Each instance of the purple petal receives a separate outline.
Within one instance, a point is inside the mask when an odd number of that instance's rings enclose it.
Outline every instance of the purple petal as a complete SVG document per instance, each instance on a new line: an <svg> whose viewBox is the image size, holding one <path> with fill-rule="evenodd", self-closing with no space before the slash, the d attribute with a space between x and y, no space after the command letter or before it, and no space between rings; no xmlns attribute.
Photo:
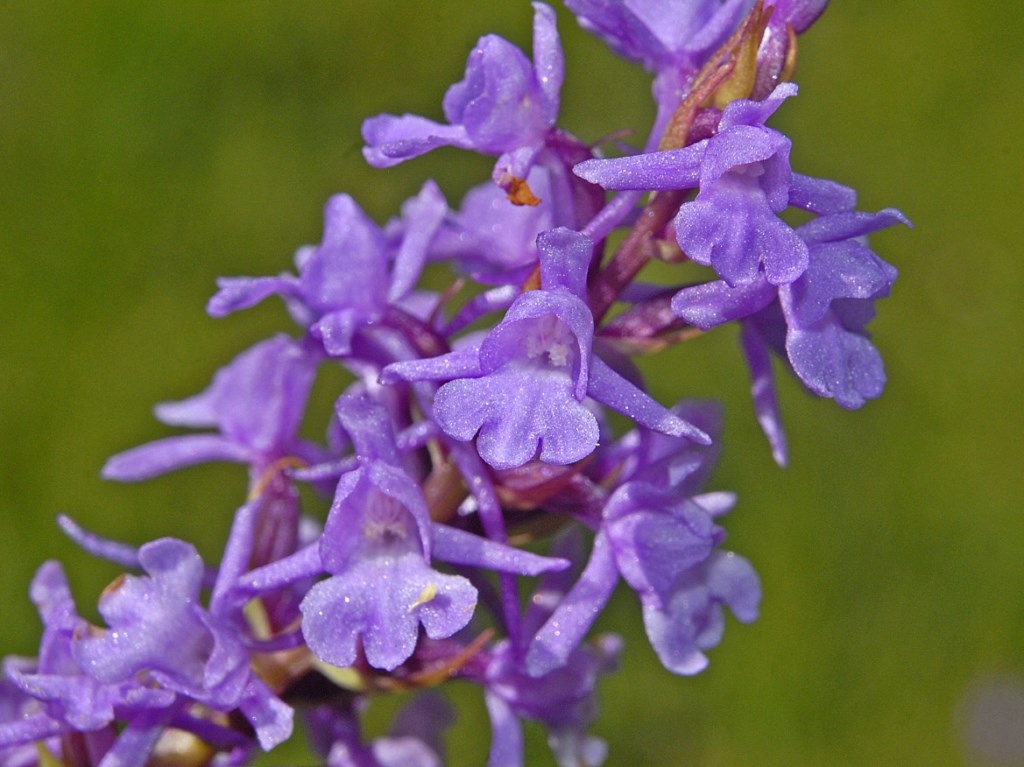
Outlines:
<svg viewBox="0 0 1024 767"><path fill-rule="evenodd" d="M690 621L685 618L685 613L677 614L664 610L653 597L648 596L643 599L643 614L645 630L651 644L665 668L674 673L682 675L692 675L703 671L710 662L694 641L695 628ZM678 599L685 602L688 595L680 590Z"/></svg>
<svg viewBox="0 0 1024 767"><path fill-rule="evenodd" d="M752 126L757 125L763 126L786 99L798 94L798 86L794 83L783 83L778 85L768 97L762 100L738 99L727 105L723 113L719 128L720 133L740 125Z"/></svg>
<svg viewBox="0 0 1024 767"><path fill-rule="evenodd" d="M138 551L137 547L114 541L109 540L83 528L66 515L58 515L58 524L62 531L81 548L93 555L130 569L139 569Z"/></svg>
<svg viewBox="0 0 1024 767"><path fill-rule="evenodd" d="M586 457L596 448L599 436L597 421L593 414L572 395L572 379L560 370L536 369L524 371L510 365L481 378L454 380L442 386L435 397L434 416L444 431L456 440L469 441L479 432L477 446L482 458L495 469L507 469L521 466L539 453L540 460L548 463L569 464Z"/></svg>
<svg viewBox="0 0 1024 767"><path fill-rule="evenodd" d="M835 299L869 299L887 295L897 275L896 270L876 256L870 249L856 240L825 243L812 247L810 265L802 277L790 285L788 291L791 316L800 326L808 326L823 318Z"/></svg>
<svg viewBox="0 0 1024 767"><path fill-rule="evenodd" d="M206 308L208 313L214 317L223 317L233 312L252 307L272 295L277 294L288 297L298 297L298 279L292 276L285 274L278 277L245 277L221 278L217 280L218 291L209 301Z"/></svg>
<svg viewBox="0 0 1024 767"><path fill-rule="evenodd" d="M556 15L550 7L540 2L534 2L533 43L534 73L541 91L546 98L546 112L550 124L554 124L558 113L561 89L564 78L564 59L556 24Z"/></svg>
<svg viewBox="0 0 1024 767"><path fill-rule="evenodd" d="M780 467L785 467L788 459L787 441L783 426L775 388L771 359L767 345L759 332L747 322L741 325L741 343L751 378L751 394L757 419L762 431L767 439L774 459Z"/></svg>
<svg viewBox="0 0 1024 767"><path fill-rule="evenodd" d="M460 125L443 125L419 116L407 114L402 116L381 115L365 120L362 126L362 135L367 145L362 150L365 158L370 165L377 168L387 168L442 146L454 146L471 149L473 145L465 128Z"/></svg>
<svg viewBox="0 0 1024 767"><path fill-rule="evenodd" d="M447 637L464 627L472 617L477 592L463 577L443 575L430 569L417 551L395 558L370 559L355 563L345 571L313 586L300 606L303 617L303 633L311 650L324 661L339 666L348 666L355 662L357 638L361 638L368 663L376 668L392 670L411 656L416 643L418 623L422 622L429 636L436 638Z"/></svg>
<svg viewBox="0 0 1024 767"><path fill-rule="evenodd" d="M436 232L441 225L448 211L447 202L435 182L428 180L417 196L406 201L402 209L402 218L404 233L398 252L395 256L391 284L388 291L388 301L394 303L412 291L419 277L427 257L427 253Z"/></svg>
<svg viewBox="0 0 1024 767"><path fill-rule="evenodd" d="M808 388L820 396L832 398L841 406L848 409L860 408L868 399L877 398L882 392L886 379L881 355L866 336L844 329L830 311L822 320L804 328L791 326L786 337L786 350L793 369Z"/></svg>
<svg viewBox="0 0 1024 767"><path fill-rule="evenodd" d="M806 176L792 172L790 183L788 204L820 215L851 211L856 204L857 196L856 191L834 181Z"/></svg>
<svg viewBox="0 0 1024 767"><path fill-rule="evenodd" d="M193 435L167 438L146 444L115 455L108 460L100 473L103 478L118 481L141 481L178 469L207 462L222 461L245 463L250 459L250 452L233 441L214 435Z"/></svg>
<svg viewBox="0 0 1024 767"><path fill-rule="evenodd" d="M349 357L352 353L352 344L355 333L363 324L364 318L353 309L340 309L326 314L309 327L311 335L322 343L325 351L330 357Z"/></svg>
<svg viewBox="0 0 1024 767"><path fill-rule="evenodd" d="M386 408L365 396L343 395L336 402L335 411L342 426L348 435L357 454L361 458L379 460L394 466L400 466L400 461L391 421Z"/></svg>
<svg viewBox="0 0 1024 767"><path fill-rule="evenodd" d="M492 737L490 750L486 767L523 767L523 737L522 726L509 705L494 693L487 691L485 695L485 703L491 721Z"/></svg>
<svg viewBox="0 0 1024 767"><path fill-rule="evenodd" d="M466 348L432 358L399 362L387 365L380 374L380 383L388 385L403 381L411 382L424 381L444 381L466 377L474 377L482 374L479 358L479 351L474 348Z"/></svg>
<svg viewBox="0 0 1024 767"><path fill-rule="evenodd" d="M586 567L577 582L561 601L531 641L526 658L526 669L532 677L540 677L566 664L609 599L618 581L618 572L607 536L602 532L595 537L593 549Z"/></svg>
<svg viewBox="0 0 1024 767"><path fill-rule="evenodd" d="M695 327L706 330L725 323L741 319L757 313L777 298L777 288L762 278L733 288L723 281L717 281L685 288L674 295L671 304L673 313Z"/></svg>
<svg viewBox="0 0 1024 767"><path fill-rule="evenodd" d="M743 166L759 163L765 163L778 155L782 157L786 171L782 180L784 187L788 190L789 182L788 154L791 143L782 133L757 125L736 125L727 131L721 132L710 140L701 160L700 185L703 189L716 182L724 175ZM781 199L772 201L772 209L776 212L785 207L787 201L783 190Z"/></svg>
<svg viewBox="0 0 1024 767"><path fill-rule="evenodd" d="M609 190L652 190L659 191L695 188L699 183L702 160L709 143L705 140L681 149L667 150L620 158L587 160L574 166L573 173L583 179Z"/></svg>
<svg viewBox="0 0 1024 767"><path fill-rule="evenodd" d="M756 181L730 173L720 179L711 187L702 190L697 199L682 205L675 219L676 235L680 246L693 261L713 267L720 277L733 286L754 281L763 262L767 279L776 286L795 280L807 267L809 258L807 245L790 227L776 216Z"/></svg>
<svg viewBox="0 0 1024 767"><path fill-rule="evenodd" d="M537 239L537 248L540 254L542 289L549 290L556 288L563 288L579 298L585 297L587 275L593 255L593 242L585 235L563 227L541 233Z"/></svg>
<svg viewBox="0 0 1024 767"><path fill-rule="evenodd" d="M292 734L294 712L292 708L284 703L257 677L253 677L248 683L243 696L238 705L240 710L253 727L261 747L264 751L268 751L290 738Z"/></svg>
<svg viewBox="0 0 1024 767"><path fill-rule="evenodd" d="M448 563L488 569L506 573L528 576L534 576L547 572L563 570L570 566L568 560L543 556L520 550L447 525L433 523L431 527L433 542L433 558Z"/></svg>
<svg viewBox="0 0 1024 767"><path fill-rule="evenodd" d="M817 218L803 225L797 230L800 236L810 245L826 242L833 242L863 236L887 227L899 224L911 226L910 222L898 209L888 208L873 214L860 211L849 211Z"/></svg>
<svg viewBox="0 0 1024 767"><path fill-rule="evenodd" d="M592 361L591 372L588 387L588 394L598 401L627 416L636 422L653 430L670 436L685 437L705 446L711 443L711 438L703 431L685 421L670 411L617 373L599 358L595 356Z"/></svg>

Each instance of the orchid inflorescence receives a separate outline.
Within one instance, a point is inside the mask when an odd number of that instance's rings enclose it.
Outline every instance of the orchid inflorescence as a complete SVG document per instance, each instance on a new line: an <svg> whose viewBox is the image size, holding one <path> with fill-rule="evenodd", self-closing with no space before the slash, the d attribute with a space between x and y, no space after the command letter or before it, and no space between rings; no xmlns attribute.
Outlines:
<svg viewBox="0 0 1024 767"><path fill-rule="evenodd" d="M607 746L588 731L596 715L596 682L615 667L622 640L590 631L621 579L637 594L648 639L665 668L678 674L700 673L723 633L725 607L743 623L756 619L762 591L749 561L724 549L719 518L734 507L734 494L704 489L718 452L721 416L716 403L684 400L668 408L650 395L632 358L668 348L721 324L738 323L757 416L776 462L784 466L788 453L773 381L773 354L810 392L852 409L881 394L885 378L880 357L865 331L875 300L888 295L897 271L868 249L866 234L908 220L898 211L858 212L852 188L792 171L789 138L765 123L796 91L797 37L821 14L828 0L565 0L584 28L652 73L657 117L643 147L591 145L557 127L564 61L552 8L534 2L533 59L499 36L485 35L469 55L464 79L447 89L443 124L416 115L380 115L363 123L366 160L383 169L446 145L497 156L492 175L451 210L436 182L428 181L383 228L344 193L328 200L321 244L297 250L294 274L221 279L207 310L218 318L278 295L301 332L261 341L219 370L205 392L155 409L161 422L203 431L159 440L115 455L102 470L108 480L139 481L194 464L227 460L249 467L248 495L237 511L218 568L208 567L191 544L167 537L136 547L106 539L61 516L61 528L86 551L137 572L115 580L99 598L100 627L80 618L60 564L47 561L30 587L44 627L38 658L7 657L0 689L0 764L124 767L152 764L239 766L290 738L296 713L306 723L312 748L332 767L426 767L443 763L442 733L453 716L438 688L451 679L479 684L493 728L488 767L523 765L523 718L541 723L560 766L602 765ZM338 364L351 374L320 443L298 436L318 369ZM359 720L373 695L413 692L387 735L366 742ZM651 261L701 264L709 276L699 284L647 284L636 280ZM322 523L299 508L303 484L334 500ZM440 262L457 275L441 294L421 287L423 270ZM607 410L632 421L631 430L615 435Z"/></svg>

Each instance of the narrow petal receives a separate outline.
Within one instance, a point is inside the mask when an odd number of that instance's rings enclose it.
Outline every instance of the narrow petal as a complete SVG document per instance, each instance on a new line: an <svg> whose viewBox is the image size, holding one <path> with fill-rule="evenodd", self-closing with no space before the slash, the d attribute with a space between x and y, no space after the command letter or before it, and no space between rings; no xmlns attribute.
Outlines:
<svg viewBox="0 0 1024 767"><path fill-rule="evenodd" d="M567 569L570 564L568 560L543 556L520 550L447 525L432 523L433 558L448 563L481 568L527 576L535 576L542 573Z"/></svg>
<svg viewBox="0 0 1024 767"><path fill-rule="evenodd" d="M465 128L461 126L443 125L419 116L409 114L398 116L384 114L365 120L362 127L362 135L367 144L363 149L364 156L369 164L377 168L391 167L411 158L424 154L438 147L448 145L466 148L473 148Z"/></svg>
<svg viewBox="0 0 1024 767"><path fill-rule="evenodd" d="M222 278L217 280L218 291L209 301L206 308L208 313L214 317L223 317L236 311L249 308L259 303L269 296L276 294L288 297L296 296L298 292L298 283L296 277L285 274L278 277L244 277Z"/></svg>
<svg viewBox="0 0 1024 767"><path fill-rule="evenodd" d="M482 372L480 367L479 352L476 348L466 348L432 358L399 362L387 365L380 374L380 383L387 385L403 381L411 382L424 381L446 381L459 378L480 376Z"/></svg>
<svg viewBox="0 0 1024 767"><path fill-rule="evenodd" d="M787 438L782 423L781 414L775 388L771 358L767 345L759 332L747 323L741 325L741 344L751 378L751 394L758 422L770 446L773 458L780 467L786 467L788 458Z"/></svg>
<svg viewBox="0 0 1024 767"><path fill-rule="evenodd" d="M605 534L599 533L595 539L589 561L575 584L564 597L531 641L526 658L526 670L532 677L540 677L566 664L609 599L618 581L618 574L611 547Z"/></svg>
<svg viewBox="0 0 1024 767"><path fill-rule="evenodd" d="M624 190L663 191L695 188L699 184L701 164L708 142L705 140L681 149L668 150L621 158L587 160L574 166L573 173L583 179L609 190Z"/></svg>
<svg viewBox="0 0 1024 767"><path fill-rule="evenodd" d="M283 702L257 677L253 676L247 684L244 695L239 703L239 709L254 728L261 747L264 751L268 751L292 737L294 710Z"/></svg>
<svg viewBox="0 0 1024 767"><path fill-rule="evenodd" d="M533 45L534 71L541 91L547 99L546 111L552 124L557 117L559 107L560 93L564 78L564 57L556 24L555 12L545 3L534 2Z"/></svg>
<svg viewBox="0 0 1024 767"><path fill-rule="evenodd" d="M486 767L523 767L523 752L524 748L522 726L509 705L494 693L485 692L485 702L491 722L492 738L490 750Z"/></svg>
<svg viewBox="0 0 1024 767"><path fill-rule="evenodd" d="M789 201L790 205L822 215L852 210L856 204L857 196L856 191L851 188L830 180L811 177L793 173L790 178Z"/></svg>
<svg viewBox="0 0 1024 767"><path fill-rule="evenodd" d="M595 355L592 360L590 380L588 386L588 394L598 401L631 418L636 422L653 430L672 436L683 436L703 445L711 445L711 438L703 431L677 416L617 373Z"/></svg>
<svg viewBox="0 0 1024 767"><path fill-rule="evenodd" d="M250 459L250 452L235 442L217 435L193 435L166 438L142 445L111 457L102 469L101 476L105 479L120 481L141 481L178 469L209 462L223 461L245 463Z"/></svg>
<svg viewBox="0 0 1024 767"><path fill-rule="evenodd" d="M764 279L756 279L750 283L733 287L721 280L685 288L674 295L671 304L672 312L693 326L705 330L755 314L777 298L777 288Z"/></svg>

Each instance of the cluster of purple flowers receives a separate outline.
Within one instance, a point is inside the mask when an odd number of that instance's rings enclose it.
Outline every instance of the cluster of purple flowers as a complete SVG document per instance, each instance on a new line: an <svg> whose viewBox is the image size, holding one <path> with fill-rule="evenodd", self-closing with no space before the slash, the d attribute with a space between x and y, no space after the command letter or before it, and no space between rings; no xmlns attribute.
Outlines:
<svg viewBox="0 0 1024 767"><path fill-rule="evenodd" d="M591 734L598 678L614 669L622 641L590 630L621 580L636 593L649 642L669 672L701 672L723 632L725 607L743 623L756 619L761 595L758 577L746 559L720 547L734 494L704 489L718 452L721 413L714 403L683 400L669 408L652 397L631 357L665 348L721 324L738 321L757 415L778 463L786 462L786 443L773 386L772 351L812 393L854 409L883 390L883 365L865 330L876 299L887 296L897 272L868 248L866 234L907 220L895 209L858 212L853 189L792 170L789 138L765 123L793 95L797 37L823 12L825 0L565 0L583 27L652 73L657 116L646 144L612 157L557 127L564 62L552 8L535 2L532 59L499 36L483 36L468 58L465 75L443 97L444 124L414 115L381 115L364 122L365 158L382 169L446 145L497 156L492 177L452 208L432 180L381 228L346 194L328 200L322 242L296 252L294 274L222 279L207 309L217 318L278 295L300 330L259 342L219 370L205 392L155 410L164 423L203 431L152 442L112 457L103 472L107 479L133 482L206 461L230 461L248 466L250 480L217 568L208 567L189 543L167 537L136 547L103 539L62 517L62 529L86 550L137 572L116 579L99 598L100 627L79 617L60 564L44 563L30 589L44 626L38 658L6 658L0 690L0 766L137 767L147 764L239 766L290 737L296 713L310 731L310 743L330 767L440 766L451 713L437 688L453 678L479 684L493 728L488 767L523 765L523 719L541 723L561 767L603 764L606 744ZM340 365L352 375L319 444L298 436L317 371ZM365 740L360 715L374 694L413 693L387 736ZM708 266L708 280L699 284L648 285L636 280L650 260ZM440 295L419 288L422 271L441 261L458 276ZM298 488L304 483L333 500L323 522L302 512ZM633 422L632 431L614 434L608 409ZM789 207L805 211L798 226L782 215Z"/></svg>

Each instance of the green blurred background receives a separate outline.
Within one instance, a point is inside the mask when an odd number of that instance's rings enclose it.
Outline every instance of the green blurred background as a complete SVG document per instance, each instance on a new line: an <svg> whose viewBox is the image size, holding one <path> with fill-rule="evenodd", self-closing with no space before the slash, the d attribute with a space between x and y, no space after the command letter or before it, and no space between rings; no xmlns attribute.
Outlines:
<svg viewBox="0 0 1024 767"><path fill-rule="evenodd" d="M603 683L604 708L595 730L610 741L613 765L987 765L966 755L961 736L980 685L1008 679L1010 704L1024 700L1016 675L1024 673L1024 473L1022 386L1022 139L1024 135L1024 11L1017 1L908 3L854 0L835 3L801 42L800 96L783 107L775 124L793 137L796 169L854 185L865 209L899 205L918 228L878 234L872 242L902 273L873 328L890 375L885 397L852 414L807 396L787 378L781 396L791 441L791 469L777 470L756 428L733 332L721 329L673 351L648 368L658 397L718 396L727 404L726 452L713 484L739 492L740 504L729 520L730 546L753 560L764 580L763 618L751 627L732 623L707 672L687 680L664 673L638 633L640 611L630 595L620 595L600 626L631 636L621 673ZM529 49L531 10L526 2L142 2L35 0L5 3L0 18L0 436L0 653L33 653L39 624L25 591L34 570L48 556L65 561L84 613L116 571L81 554L57 533L52 518L61 511L112 537L139 542L167 534L194 541L214 561L245 482L240 467L202 467L137 486L116 486L97 477L107 455L170 432L151 419L151 405L200 391L216 368L249 344L290 325L276 302L224 320L212 321L202 311L217 275L270 274L289 268L294 247L320 239L322 204L332 192L349 191L381 222L430 175L439 179L451 203L489 171L490 161L445 150L389 172L370 170L360 156L359 122L383 110L440 116L440 101L478 35L495 31ZM559 6L568 66L562 125L588 141L625 126L643 132L651 115L647 76L585 36ZM474 690L458 693L463 720L452 740L452 765L482 764L488 729ZM537 730L530 729L531 764L552 764ZM332 383L321 385L321 415Z"/></svg>

